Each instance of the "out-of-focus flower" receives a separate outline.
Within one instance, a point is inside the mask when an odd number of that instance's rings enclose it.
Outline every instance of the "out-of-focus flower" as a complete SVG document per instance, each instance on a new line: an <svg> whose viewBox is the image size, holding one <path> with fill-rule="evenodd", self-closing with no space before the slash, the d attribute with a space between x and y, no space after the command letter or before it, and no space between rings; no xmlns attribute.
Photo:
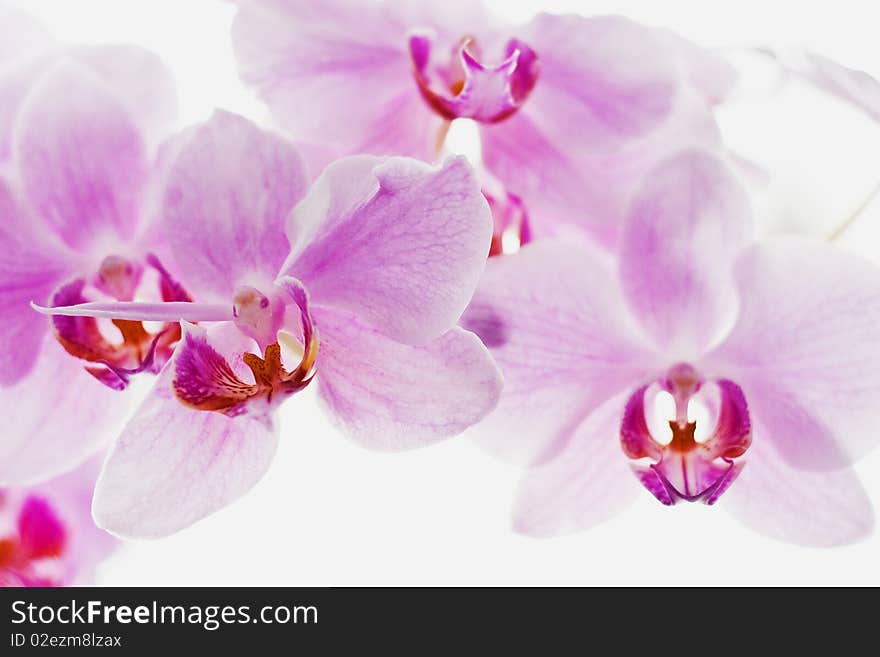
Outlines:
<svg viewBox="0 0 880 657"><path fill-rule="evenodd" d="M157 55L138 47L127 45L66 45L55 40L34 18L0 4L0 160L10 156L14 123L23 104L31 90L39 83L42 76L63 61L74 62L88 70L89 74L101 80L118 103L124 106L130 118L149 140L157 141L172 127L177 115L177 100L174 79Z"/></svg>
<svg viewBox="0 0 880 657"><path fill-rule="evenodd" d="M785 51L761 50L761 52L773 58L788 72L797 75L827 93L859 109L876 121L880 121L880 82L866 72L849 68L823 55L808 51L789 50Z"/></svg>
<svg viewBox="0 0 880 657"><path fill-rule="evenodd" d="M362 156L343 159L329 166L304 197L306 179L299 155L289 143L237 116L222 112L184 138L168 170L161 213L171 248L198 297L217 304L191 304L186 316L164 304L153 304L150 315L141 315L145 306L117 303L49 311L127 318L192 317L220 322L209 327L189 325L173 359L112 450L96 489L95 514L100 525L124 536L157 537L179 530L239 497L262 477L278 443L273 413L280 403L316 380L319 395L337 423L366 447L385 450L419 447L461 432L495 407L502 381L488 351L475 335L455 326L471 297L484 268L492 231L491 215L470 167L461 157L434 168L412 159Z"/></svg>
<svg viewBox="0 0 880 657"><path fill-rule="evenodd" d="M864 492L848 465L876 443L880 406L880 346L875 335L880 313L880 270L825 243L789 238L753 243L748 199L721 161L701 151L686 151L661 164L646 178L627 217L616 267L577 247L550 242L531 244L515 255L493 258L462 324L481 335L500 365L507 384L498 409L475 429L483 445L494 452L532 464L519 495L515 523L520 532L545 536L592 526L625 506L636 496L638 481L666 506L683 500L722 504L749 526L782 539L805 544L827 545L856 540L872 528L873 512Z"/></svg>
<svg viewBox="0 0 880 657"><path fill-rule="evenodd" d="M72 472L37 486L26 487L0 488L0 586L61 586L91 583L96 565L110 554L117 545L117 541L94 525L91 515L91 502L94 483L99 470L99 461L90 461Z"/></svg>
<svg viewBox="0 0 880 657"><path fill-rule="evenodd" d="M143 296L182 301L190 299L159 262L161 245L149 228L146 209L155 134L174 98L169 74L153 56L131 47L51 50L10 67L28 72L11 87L9 76L0 76L4 121L0 121L0 159L9 151L0 180L0 302L0 411L8 421L0 445L0 484L17 484L37 481L72 468L93 453L129 408L118 393L138 371L157 371L169 356L180 331L178 324L148 330L139 322L118 322L104 326L89 318L48 318L35 314L28 304L63 305L101 299L131 300Z"/></svg>
<svg viewBox="0 0 880 657"><path fill-rule="evenodd" d="M666 31L644 27L623 18L540 15L525 26L510 26L492 19L478 2L370 2L338 0L316 3L303 0L240 0L233 35L242 79L255 86L276 117L317 165L344 153L405 154L431 162L440 151L451 120L464 117L479 123L484 162L510 193L521 199L538 234L554 233L562 223L585 227L598 239L609 244L616 240L623 210L635 184L662 154L694 144L717 144L718 136L710 105L723 97L733 78L732 69L716 57Z"/></svg>

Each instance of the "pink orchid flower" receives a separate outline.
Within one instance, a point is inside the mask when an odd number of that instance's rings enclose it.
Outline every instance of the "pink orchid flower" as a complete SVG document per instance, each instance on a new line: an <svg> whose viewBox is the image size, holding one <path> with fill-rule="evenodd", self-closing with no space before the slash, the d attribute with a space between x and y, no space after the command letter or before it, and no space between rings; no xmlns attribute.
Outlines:
<svg viewBox="0 0 880 657"><path fill-rule="evenodd" d="M15 488L0 488L0 586L66 586L92 583L95 567L117 547L118 542L105 532L96 527L91 516L91 501L94 484L99 468L99 462L92 460L69 473L38 486Z"/></svg>
<svg viewBox="0 0 880 657"><path fill-rule="evenodd" d="M451 120L469 118L479 125L484 163L509 191L524 203L538 236L554 232L565 222L587 227L599 239L613 244L625 203L634 185L661 155L690 144L717 144L718 134L709 105L723 98L734 77L728 64L668 32L644 27L620 17L539 16L524 26L510 26L492 19L477 1L364 3L357 0L241 0L232 32L242 78L256 88L276 118L318 165L341 154L358 153L410 155L431 162L441 150Z"/></svg>
<svg viewBox="0 0 880 657"><path fill-rule="evenodd" d="M684 501L719 502L750 527L783 540L826 546L858 539L872 528L873 514L868 498L848 465L876 443L880 408L880 345L875 332L880 313L880 269L825 243L792 238L753 243L748 199L722 161L704 151L685 151L657 166L637 193L623 229L620 251L615 262L605 262L582 248L550 241L532 244L515 255L490 259L484 278L462 323L482 337L502 369L507 384L497 411L476 427L482 446L503 456L532 464L519 492L514 527L530 535L552 535L590 527L630 504L641 485L665 506Z"/></svg>
<svg viewBox="0 0 880 657"><path fill-rule="evenodd" d="M268 468L278 441L273 413L282 402L315 380L321 400L337 423L365 447L386 450L420 447L461 432L491 411L500 395L501 379L488 351L475 335L455 326L482 275L491 237L491 215L470 167L463 158L450 159L437 169L408 158L350 157L330 165L308 191L301 157L289 143L237 116L222 112L181 139L161 193L163 224L187 285L208 302L177 306L153 303L146 315L144 304L97 304L48 311L132 319L199 319L200 325L186 325L184 337L146 402L135 415L112 450L96 488L94 512L99 525L126 537L158 537L177 531L231 502L252 487Z"/></svg>
<svg viewBox="0 0 880 657"><path fill-rule="evenodd" d="M133 48L72 51L40 59L40 66L16 105L9 138L10 154L0 178L0 242L4 255L0 268L0 387L0 409L8 424L0 445L0 484L35 482L65 471L86 460L108 437L108 432L120 425L128 406L118 391L126 387L135 373L158 370L170 354L180 329L176 324L152 331L133 321L104 326L89 318L46 318L35 314L28 304L67 305L98 299L131 299L145 295L183 301L188 298L155 257L161 246L146 220L146 199L151 170L151 140L146 133L159 125L152 119L163 114L170 76L153 57ZM142 100L136 114L131 105L133 96ZM116 87L111 84L129 74L135 76ZM0 96L9 90L0 82ZM0 142L6 137L0 125Z"/></svg>

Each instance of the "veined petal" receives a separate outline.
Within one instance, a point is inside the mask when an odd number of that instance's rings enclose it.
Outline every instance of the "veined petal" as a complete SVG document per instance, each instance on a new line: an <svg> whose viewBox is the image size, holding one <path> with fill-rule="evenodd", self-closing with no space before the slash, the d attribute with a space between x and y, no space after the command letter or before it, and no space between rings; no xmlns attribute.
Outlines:
<svg viewBox="0 0 880 657"><path fill-rule="evenodd" d="M42 77L23 104L16 123L13 152L28 198L47 227L74 249L86 249L98 239L129 239L135 232L142 189L146 179L147 165L144 143L134 121L125 108L106 88L96 74L82 65L69 61L56 66Z"/></svg>
<svg viewBox="0 0 880 657"><path fill-rule="evenodd" d="M783 458L795 467L822 470L842 467L874 447L880 438L880 343L877 339L877 327L880 322L880 268L827 244L800 238L775 238L749 248L736 264L736 279L740 300L740 313L731 334L706 360L742 385L755 417L760 419L767 431L765 440L770 441Z"/></svg>
<svg viewBox="0 0 880 657"><path fill-rule="evenodd" d="M425 446L457 434L481 419L495 407L502 388L501 377L488 351L475 335L456 326L424 346L409 346L389 339L353 314L333 308L315 306L312 311L321 336L317 368L319 394L333 417L347 433L360 443L372 449L395 450Z"/></svg>
<svg viewBox="0 0 880 657"><path fill-rule="evenodd" d="M578 427L574 430L570 440L552 460L528 470L519 488L514 513L514 527L516 531L536 537L561 535L593 527L628 507L638 496L639 486L629 469L618 439L621 418L626 395L619 395L603 403Z"/></svg>
<svg viewBox="0 0 880 657"><path fill-rule="evenodd" d="M492 216L469 164L462 158L451 158L437 169L408 158L376 158L362 156L342 159L327 169L293 213L287 230L293 249L282 270L304 282L315 304L336 306L357 314L389 338L412 344L427 343L453 326L465 308L482 273L492 237Z"/></svg>
<svg viewBox="0 0 880 657"><path fill-rule="evenodd" d="M745 459L746 463L736 482L724 495L719 505L727 509L739 520L756 531L780 540L805 546L828 547L856 542L868 536L874 527L874 512L867 494L852 469L844 469L826 472L809 472L794 468L778 455L772 444L772 431L756 423L754 442Z"/></svg>
<svg viewBox="0 0 880 657"><path fill-rule="evenodd" d="M187 283L203 294L212 294L227 300L231 298L236 287L257 277L259 283L272 282L289 250L284 234L284 222L289 212L305 193L307 182L302 160L294 148L281 137L262 130L245 118L218 110L209 121L195 128L176 153L166 175L161 216L175 258Z"/></svg>
<svg viewBox="0 0 880 657"><path fill-rule="evenodd" d="M633 202L623 232L620 248L620 271L624 293L636 316L673 361L692 359L718 339L721 332L731 324L736 310L736 297L732 269L734 260L751 238L752 220L748 197L730 170L720 159L706 152L692 150L682 152L662 162L648 175Z"/></svg>
<svg viewBox="0 0 880 657"><path fill-rule="evenodd" d="M93 513L99 526L117 535L128 538L157 538L174 533L227 505L245 493L262 478L273 458L277 443L277 432L265 418L257 419L246 416L232 418L220 413L200 411L184 406L174 395L172 383L174 367L166 367L157 380L150 394L129 422L112 449L96 486Z"/></svg>
<svg viewBox="0 0 880 657"><path fill-rule="evenodd" d="M498 409L472 431L481 445L492 452L516 461L533 462L548 459L565 444L580 424L605 401L625 389L631 390L659 365L656 357L645 345L624 308L617 282L606 264L586 249L553 242L533 242L514 255L491 258L472 302L460 324L479 335L494 356L504 376L505 387Z"/></svg>

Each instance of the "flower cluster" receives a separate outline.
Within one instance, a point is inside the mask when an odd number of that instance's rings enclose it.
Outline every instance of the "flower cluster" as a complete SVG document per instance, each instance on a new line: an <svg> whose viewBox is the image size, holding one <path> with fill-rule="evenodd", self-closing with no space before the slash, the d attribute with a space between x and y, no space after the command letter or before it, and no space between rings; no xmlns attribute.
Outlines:
<svg viewBox="0 0 880 657"><path fill-rule="evenodd" d="M28 17L0 11L0 398L7 423L0 451L0 584L39 585L85 581L113 538L159 538L181 530L245 494L266 473L283 432L275 411L291 397L312 386L334 425L363 446L384 451L425 447L466 431L489 452L524 465L513 526L529 535L549 535L591 527L645 493L667 507L682 502L718 503L754 529L797 544L830 545L861 539L873 526L873 510L850 465L875 445L880 415L880 269L824 241L782 236L758 239L741 159L725 149L714 114L737 80L725 59L670 32L613 16L540 15L525 25L504 25L473 2L239 0L232 35L240 76L270 108L278 133L220 108L200 125L178 127L173 77L155 56L130 46L76 47L58 44ZM880 85L817 55L807 55L787 67L872 114ZM472 162L447 150L448 128L462 119L478 126L483 161Z"/></svg>

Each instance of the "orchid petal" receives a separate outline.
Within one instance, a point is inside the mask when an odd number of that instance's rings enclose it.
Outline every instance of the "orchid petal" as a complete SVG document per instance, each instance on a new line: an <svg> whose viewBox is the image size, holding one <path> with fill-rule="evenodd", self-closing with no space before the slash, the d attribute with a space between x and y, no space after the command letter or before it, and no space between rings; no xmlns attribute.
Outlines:
<svg viewBox="0 0 880 657"><path fill-rule="evenodd" d="M680 153L661 163L649 174L634 200L623 232L620 250L620 271L624 292L632 308L659 346L671 354L672 360L687 360L699 354L717 339L721 331L732 323L736 307L736 295L732 274L733 261L750 238L752 225L748 197L726 165L720 160L705 152L691 150Z"/></svg>
<svg viewBox="0 0 880 657"><path fill-rule="evenodd" d="M623 141L612 149L595 149L588 144L579 149L570 136L555 138L544 129L539 116L534 116L528 111L531 101L514 116L481 132L484 159L486 167L524 200L536 237L559 236L571 226L580 234L585 231L596 241L612 249L617 247L620 233L632 195L658 161L685 148L717 148L721 142L720 133L704 98L693 92L681 92L676 98L675 106L665 121L644 135Z"/></svg>
<svg viewBox="0 0 880 657"><path fill-rule="evenodd" d="M37 352L38 358L29 373L13 385L3 388L0 397L0 417L4 418L4 433L0 443L0 485L17 485L40 481L66 471L82 463L108 441L121 425L136 399L129 393L117 392L103 385L87 373L81 360L70 357L51 334L45 334Z"/></svg>
<svg viewBox="0 0 880 657"><path fill-rule="evenodd" d="M628 316L613 273L590 252L577 247L549 241L531 243L515 255L492 258L472 302L460 324L479 335L494 356L505 378L505 389L497 410L473 430L482 447L513 461L533 462L547 460L568 441L575 430L596 408L618 392L635 388L658 364L655 356L648 351Z"/></svg>
<svg viewBox="0 0 880 657"><path fill-rule="evenodd" d="M518 532L533 536L551 536L565 534L593 527L628 507L639 495L639 486L629 469L618 438L625 396L619 395L600 406L574 431L568 444L551 460L528 470L519 488L514 513L514 527Z"/></svg>
<svg viewBox="0 0 880 657"><path fill-rule="evenodd" d="M0 350L0 385L10 385L24 377L34 364L48 327L48 322L31 310L28 304L34 298L46 302L51 292L66 273L66 259L60 248L33 229L32 216L14 197L4 181L0 180L0 247L4 256L0 260Z"/></svg>
<svg viewBox="0 0 880 657"><path fill-rule="evenodd" d="M436 169L407 158L377 158L362 156L343 159L328 168L293 212L287 232L293 249L283 271L303 281L315 304L333 305L359 315L390 338L412 344L426 343L454 325L466 306L484 268L492 236L492 217L472 170L464 158L452 158Z"/></svg>
<svg viewBox="0 0 880 657"><path fill-rule="evenodd" d="M80 65L69 62L57 66L44 76L27 97L18 117L13 149L27 196L46 225L72 247L82 249L102 238L129 239L135 232L142 188L147 174L145 146L131 116L107 90L95 73Z"/></svg>
<svg viewBox="0 0 880 657"><path fill-rule="evenodd" d="M317 365L319 394L336 422L352 437L366 447L379 450L399 450L424 446L457 434L481 419L495 407L502 388L501 377L488 351L474 334L455 327L424 346L410 346L392 341L354 315L337 309L315 306L311 310L321 334Z"/></svg>
<svg viewBox="0 0 880 657"><path fill-rule="evenodd" d="M17 11L6 6L0 6L0 159L4 159L9 153L12 129L20 104L44 64L43 59L40 55L55 46L55 41L38 21L26 13Z"/></svg>
<svg viewBox="0 0 880 657"><path fill-rule="evenodd" d="M569 144L576 150L588 145L593 150L617 144L621 139L639 135L661 124L673 107L677 86L676 53L656 31L619 16L599 16L587 18L575 15L563 16L541 13L523 29L520 38L538 53L542 63L541 79L523 110L539 122L555 144ZM572 124L579 127L574 133L570 129Z"/></svg>
<svg viewBox="0 0 880 657"><path fill-rule="evenodd" d="M26 489L28 493L39 496L50 503L64 525L66 536L63 558L63 581L65 585L93 584L95 567L118 547L119 543L110 535L96 527L92 518L91 505L95 482L103 459L96 456L72 471Z"/></svg>
<svg viewBox="0 0 880 657"><path fill-rule="evenodd" d="M112 45L82 46L67 49L64 53L89 68L100 77L108 89L126 108L130 115L137 123L141 133L154 146L172 129L177 118L177 92L174 76L162 60L153 52L136 46L111 44Z"/></svg>
<svg viewBox="0 0 880 657"><path fill-rule="evenodd" d="M0 6L0 65L5 65L9 62L52 47L55 42L43 25L28 13L19 11L4 4Z"/></svg>
<svg viewBox="0 0 880 657"><path fill-rule="evenodd" d="M401 3L388 3L375 7L351 0L329 0L318 4L304 0L281 2L269 0L241 5L231 31L241 76L267 102L275 117L296 142L322 143L335 156L359 153L407 155L429 161L433 155L435 136L443 121L426 109L411 76L409 57L405 50L407 33L413 25L399 20L392 12L402 9Z"/></svg>
<svg viewBox="0 0 880 657"><path fill-rule="evenodd" d="M779 54L770 53L778 57L783 67L799 75L819 88L844 102L852 105L864 112L875 121L880 121L880 81L863 71L852 69L820 54L805 51Z"/></svg>
<svg viewBox="0 0 880 657"><path fill-rule="evenodd" d="M735 267L740 299L739 317L730 335L706 361L742 385L753 413L767 429L766 437L785 460L795 467L821 470L838 468L865 454L878 443L880 423L880 343L877 339L877 327L880 322L880 268L824 243L798 238L775 238L747 249Z"/></svg>
<svg viewBox="0 0 880 657"><path fill-rule="evenodd" d="M99 526L117 535L128 538L158 538L178 531L227 505L245 493L260 480L268 468L277 446L277 432L264 418L256 419L246 416L232 418L220 413L194 410L185 406L175 397L172 384L174 369L172 364L160 374L150 394L129 422L112 449L96 486L93 513ZM220 325L221 332L234 327Z"/></svg>
<svg viewBox="0 0 880 657"><path fill-rule="evenodd" d="M745 459L745 465L737 480L722 497L718 505L727 509L739 520L756 531L780 540L806 546L827 547L855 542L868 536L874 527L874 514L871 503L857 477L851 469L823 472L807 472L793 468L775 452L771 443L772 431L756 424L754 442Z"/></svg>
<svg viewBox="0 0 880 657"><path fill-rule="evenodd" d="M186 282L202 292L229 299L237 286L255 276L260 283L272 282L289 250L284 235L284 222L289 212L304 193L307 183L302 161L295 149L280 137L264 131L245 118L218 110L209 121L196 128L180 147L169 167L163 197L162 220L177 263Z"/></svg>
<svg viewBox="0 0 880 657"><path fill-rule="evenodd" d="M738 80L738 74L736 68L726 59L720 51L705 48L691 41L684 38L672 31L660 28L659 32L672 48L676 49L680 63L686 78L695 89L701 93L706 102L712 105L720 104L729 97Z"/></svg>

